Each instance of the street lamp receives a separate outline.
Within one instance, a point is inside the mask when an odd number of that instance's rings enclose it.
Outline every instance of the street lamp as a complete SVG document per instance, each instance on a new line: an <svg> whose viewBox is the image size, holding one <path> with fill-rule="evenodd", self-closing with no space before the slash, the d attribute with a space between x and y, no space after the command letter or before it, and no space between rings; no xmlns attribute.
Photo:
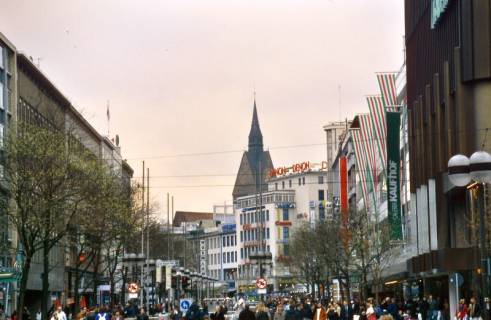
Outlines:
<svg viewBox="0 0 491 320"><path fill-rule="evenodd" d="M483 301L486 301L488 292L487 290L489 273L486 241L485 218L485 212L484 208L485 204L484 197L484 188L486 183L491 183L491 155L485 151L476 151L471 155L470 159L463 155L459 154L452 157L448 163L448 175L449 179L455 186L462 187L467 185L472 179L478 187L478 196L480 220L479 226L480 236L480 249L481 261L482 281L482 293Z"/></svg>

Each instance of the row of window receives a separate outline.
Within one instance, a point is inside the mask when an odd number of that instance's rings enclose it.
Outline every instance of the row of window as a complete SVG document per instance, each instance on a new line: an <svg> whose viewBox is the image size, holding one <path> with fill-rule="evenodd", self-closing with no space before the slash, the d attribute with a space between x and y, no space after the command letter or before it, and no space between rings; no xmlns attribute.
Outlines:
<svg viewBox="0 0 491 320"><path fill-rule="evenodd" d="M292 203L295 202L295 198L293 194L266 194L262 196L262 204L277 203L288 202ZM241 200L240 199L237 203L237 207L240 208L248 208L256 206L256 201L256 197L251 197ZM261 202L259 198L257 202Z"/></svg>
<svg viewBox="0 0 491 320"><path fill-rule="evenodd" d="M217 265L223 263L232 263L237 262L237 254L236 250L231 252L223 252L221 256L219 253L213 254L208 255L208 260L209 264L213 265Z"/></svg>
<svg viewBox="0 0 491 320"><path fill-rule="evenodd" d="M302 178L298 178L298 186L305 185L305 177L300 177ZM318 184L324 184L324 176L318 176ZM286 181L281 181L281 185L282 189L285 189L286 187ZM292 188L292 179L288 180L288 188ZM275 190L278 190L278 183L279 182L275 183Z"/></svg>
<svg viewBox="0 0 491 320"><path fill-rule="evenodd" d="M246 224L250 224L263 221L264 222L268 222L269 220L269 210L262 210L260 214L262 215L260 217L258 212L248 212L240 214L240 225Z"/></svg>
<svg viewBox="0 0 491 320"><path fill-rule="evenodd" d="M248 259L251 254L253 254L258 251L259 248L257 247L245 247L247 248L242 248L240 249L240 253L241 259ZM270 247L268 244L266 247L266 252L270 253Z"/></svg>
<svg viewBox="0 0 491 320"><path fill-rule="evenodd" d="M259 240L259 234L260 236L259 228L255 228L248 230L244 231L240 231L240 240L241 242ZM261 237L263 239L270 239L270 228L262 228L262 232Z"/></svg>
<svg viewBox="0 0 491 320"><path fill-rule="evenodd" d="M222 247L228 247L235 246L237 243L237 239L235 234L230 235L222 236ZM219 243L219 237L208 238L208 249L216 249L220 248Z"/></svg>

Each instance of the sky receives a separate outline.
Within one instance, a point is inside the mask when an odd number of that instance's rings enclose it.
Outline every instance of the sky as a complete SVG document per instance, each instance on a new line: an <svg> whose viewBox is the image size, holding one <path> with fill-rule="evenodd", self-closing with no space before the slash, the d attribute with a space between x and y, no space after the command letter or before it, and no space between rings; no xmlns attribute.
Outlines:
<svg viewBox="0 0 491 320"><path fill-rule="evenodd" d="M269 149L275 166L289 165L301 161L321 162L326 156L324 125L331 121L350 119L357 113L369 112L364 96L378 93L375 72L397 71L404 61L403 46L404 24L403 0L93 0L0 0L0 30L19 50L32 57L39 67L101 134L119 135L123 154L135 171L135 179L142 179L142 160L150 170L150 190L152 201L160 206L161 216L166 216L165 194L174 196L176 210L212 212L213 205L232 204L232 191L242 154L247 147L255 91L260 124L263 133L265 148ZM106 110L109 100L110 120L108 125Z"/></svg>

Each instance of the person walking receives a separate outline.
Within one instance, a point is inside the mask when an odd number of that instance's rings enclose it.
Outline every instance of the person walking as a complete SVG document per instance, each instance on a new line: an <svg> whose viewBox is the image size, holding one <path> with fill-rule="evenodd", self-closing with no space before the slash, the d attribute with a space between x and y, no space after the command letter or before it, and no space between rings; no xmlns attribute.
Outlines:
<svg viewBox="0 0 491 320"><path fill-rule="evenodd" d="M256 310L255 320L270 320L269 311L269 310L262 301L257 305Z"/></svg>
<svg viewBox="0 0 491 320"><path fill-rule="evenodd" d="M341 320L353 320L353 311L350 304L349 304L347 300L345 300L343 301L343 305L341 308L340 316Z"/></svg>
<svg viewBox="0 0 491 320"><path fill-rule="evenodd" d="M276 308L276 312L274 314L273 320L285 320L285 312L283 304L279 303Z"/></svg>
<svg viewBox="0 0 491 320"><path fill-rule="evenodd" d="M469 314L470 320L481 320L482 318L482 309L479 303L478 304L476 300L473 296L470 300L469 308Z"/></svg>
<svg viewBox="0 0 491 320"><path fill-rule="evenodd" d="M465 303L465 299L460 299L459 304L458 310L456 316L458 320L466 320L468 316L468 308L466 304Z"/></svg>
<svg viewBox="0 0 491 320"><path fill-rule="evenodd" d="M249 309L249 305L247 304L246 303L243 309L239 314L239 320L255 320L256 318L254 312Z"/></svg>
<svg viewBox="0 0 491 320"><path fill-rule="evenodd" d="M140 311L141 312L137 315L136 320L149 320L149 317L144 308L141 308Z"/></svg>
<svg viewBox="0 0 491 320"><path fill-rule="evenodd" d="M313 314L313 320L327 320L327 313L325 309L323 307L320 301L317 301L316 305L315 303L315 308Z"/></svg>

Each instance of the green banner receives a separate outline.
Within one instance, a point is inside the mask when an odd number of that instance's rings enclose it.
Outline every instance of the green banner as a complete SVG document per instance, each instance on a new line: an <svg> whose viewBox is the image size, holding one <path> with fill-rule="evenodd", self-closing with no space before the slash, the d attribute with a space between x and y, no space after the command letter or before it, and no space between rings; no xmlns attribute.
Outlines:
<svg viewBox="0 0 491 320"><path fill-rule="evenodd" d="M400 123L401 121L399 112L386 112L387 132L387 180L388 202L388 217L391 233L391 240L402 240L401 206L400 187Z"/></svg>

